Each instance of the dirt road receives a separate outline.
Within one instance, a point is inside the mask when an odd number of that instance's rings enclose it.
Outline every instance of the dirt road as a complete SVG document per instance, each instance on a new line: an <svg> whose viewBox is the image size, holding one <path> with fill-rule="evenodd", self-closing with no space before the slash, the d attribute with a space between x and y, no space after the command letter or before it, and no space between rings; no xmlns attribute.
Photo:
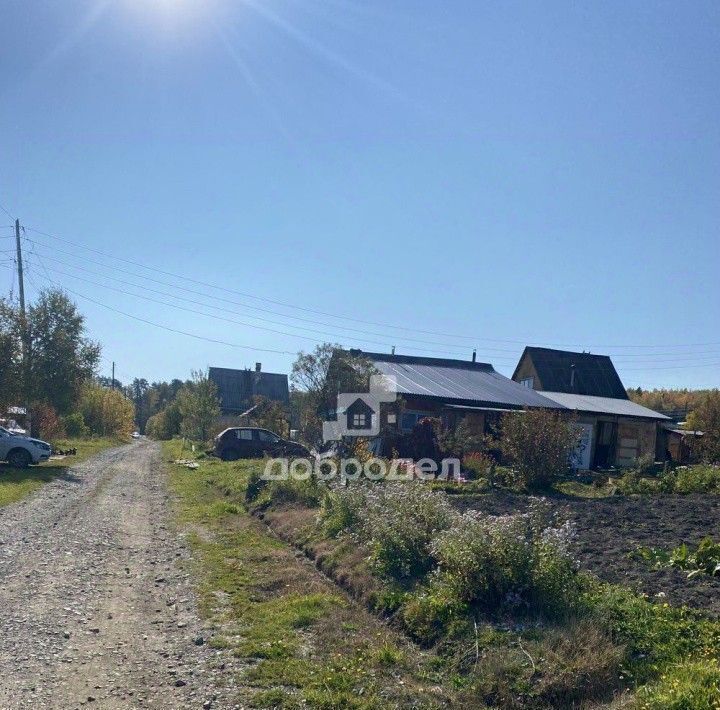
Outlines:
<svg viewBox="0 0 720 710"><path fill-rule="evenodd" d="M50 483L26 500L0 510L0 708L236 708L232 662L206 644L209 631L203 628L196 613L187 566L183 564L188 552L169 521L169 501L160 467L159 447L150 441L141 441L103 453Z"/></svg>

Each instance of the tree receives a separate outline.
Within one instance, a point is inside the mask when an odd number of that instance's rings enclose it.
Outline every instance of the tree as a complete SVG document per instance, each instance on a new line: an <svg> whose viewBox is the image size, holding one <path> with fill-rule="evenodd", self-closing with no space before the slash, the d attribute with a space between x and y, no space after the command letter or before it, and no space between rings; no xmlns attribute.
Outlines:
<svg viewBox="0 0 720 710"><path fill-rule="evenodd" d="M503 417L499 442L500 449L513 465L519 485L528 490L545 489L569 469L570 456L578 444L580 435L571 419L559 413L537 409L514 413L509 413Z"/></svg>
<svg viewBox="0 0 720 710"><path fill-rule="evenodd" d="M293 391L303 393L303 397L296 397L294 404L298 417L301 433L306 441L312 444L319 443L322 431L322 419L327 417L329 411L335 409L337 394L341 392L366 392L369 388L369 376L377 371L370 361L353 351L344 350L337 344L325 343L318 346L310 353L300 352L293 365L290 377Z"/></svg>
<svg viewBox="0 0 720 710"><path fill-rule="evenodd" d="M139 431L144 433L147 420L150 415L148 398L149 384L145 378L135 378L128 388L129 397L134 401L136 424Z"/></svg>
<svg viewBox="0 0 720 710"><path fill-rule="evenodd" d="M103 387L87 382L83 387L78 405L78 410L85 424L92 434L103 436L114 436L122 438L129 436L132 432L134 427L134 408L132 403L120 390Z"/></svg>
<svg viewBox="0 0 720 710"><path fill-rule="evenodd" d="M695 431L702 431L704 435L695 440L694 447L701 460L710 463L720 463L720 389L707 392L688 416L686 428Z"/></svg>
<svg viewBox="0 0 720 710"><path fill-rule="evenodd" d="M30 349L29 389L32 401L50 403L61 415L71 411L78 400L83 384L92 377L97 368L100 356L100 346L86 337L84 317L79 313L75 304L60 290L48 290L41 292L36 303L30 306L28 313L28 322Z"/></svg>
<svg viewBox="0 0 720 710"><path fill-rule="evenodd" d="M289 437L288 418L288 414L284 405L278 401L272 400L262 396L254 396L253 401L255 407L249 416L249 418L253 426L268 429L284 437Z"/></svg>
<svg viewBox="0 0 720 710"><path fill-rule="evenodd" d="M216 386L203 371L193 371L192 376L192 381L183 387L177 395L177 401L180 414L182 418L181 433L189 438L199 441L207 441L210 437L211 432L220 415L220 405Z"/></svg>
<svg viewBox="0 0 720 710"><path fill-rule="evenodd" d="M0 411L5 412L8 406L19 405L21 397L20 387L21 379L21 357L20 336L18 325L17 311L13 304L0 298Z"/></svg>

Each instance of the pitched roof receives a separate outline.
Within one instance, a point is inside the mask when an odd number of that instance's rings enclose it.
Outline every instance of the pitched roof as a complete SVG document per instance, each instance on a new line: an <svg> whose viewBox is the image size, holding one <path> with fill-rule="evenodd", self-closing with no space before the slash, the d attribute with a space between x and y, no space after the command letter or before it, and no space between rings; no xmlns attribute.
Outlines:
<svg viewBox="0 0 720 710"><path fill-rule="evenodd" d="M513 375L514 380L521 364L527 356L531 359L540 380L543 391L558 392L614 398L628 400L628 395L609 356L565 351L538 347L526 347Z"/></svg>
<svg viewBox="0 0 720 710"><path fill-rule="evenodd" d="M594 396L560 392L554 392L542 391L543 396L565 407L574 411L630 417L646 418L666 421L670 421L669 417L642 406L628 399L623 400L619 398Z"/></svg>
<svg viewBox="0 0 720 710"><path fill-rule="evenodd" d="M380 373L396 378L398 394L411 395L458 403L479 403L493 405L501 404L517 409L528 407L559 409L564 408L534 391L515 382L495 371L491 364L451 359L419 357L366 352L353 350L352 354L369 360Z"/></svg>
<svg viewBox="0 0 720 710"><path fill-rule="evenodd" d="M253 396L257 395L287 404L289 400L288 375L251 370L243 370L227 368L209 367L208 377L216 384L223 412L228 413L243 412L251 402Z"/></svg>

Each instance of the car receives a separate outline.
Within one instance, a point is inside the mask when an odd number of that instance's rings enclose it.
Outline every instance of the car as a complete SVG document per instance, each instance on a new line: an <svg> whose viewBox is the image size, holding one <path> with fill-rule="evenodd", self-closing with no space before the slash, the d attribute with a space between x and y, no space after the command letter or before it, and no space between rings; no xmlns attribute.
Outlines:
<svg viewBox="0 0 720 710"><path fill-rule="evenodd" d="M139 439L141 436L139 432L135 431L132 434L132 438L135 439Z"/></svg>
<svg viewBox="0 0 720 710"><path fill-rule="evenodd" d="M310 457L310 451L304 446L296 442L285 439L266 429L255 427L231 427L220 433L214 440L214 454L225 461L232 461L244 458L260 458L266 455L273 457L291 456L302 457Z"/></svg>
<svg viewBox="0 0 720 710"><path fill-rule="evenodd" d="M0 426L0 461L6 461L12 466L18 468L25 468L32 464L37 464L49 459L52 451L51 445L45 441L14 433Z"/></svg>

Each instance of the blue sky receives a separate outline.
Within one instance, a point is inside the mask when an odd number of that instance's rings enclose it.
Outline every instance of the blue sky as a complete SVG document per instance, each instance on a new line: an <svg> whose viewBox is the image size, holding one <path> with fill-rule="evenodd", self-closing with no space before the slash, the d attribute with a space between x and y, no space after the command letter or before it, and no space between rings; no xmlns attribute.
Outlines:
<svg viewBox="0 0 720 710"><path fill-rule="evenodd" d="M93 336L103 343L105 372L114 358L119 379L187 377L191 369L214 365L288 371L295 352L327 339L370 349L466 358L476 346L479 357L509 375L524 344L558 344L612 354L626 384L649 386L720 386L720 91L720 5L715 2L558 3L396 0L4 0L0 11L0 203L26 226L30 294L51 279L75 293ZM116 311L203 337L277 352L257 352L158 329ZM0 253L0 288L5 294L13 281L8 256ZM0 213L0 236L10 236L10 218ZM231 323L166 305L213 314ZM0 238L0 252L13 242Z"/></svg>

